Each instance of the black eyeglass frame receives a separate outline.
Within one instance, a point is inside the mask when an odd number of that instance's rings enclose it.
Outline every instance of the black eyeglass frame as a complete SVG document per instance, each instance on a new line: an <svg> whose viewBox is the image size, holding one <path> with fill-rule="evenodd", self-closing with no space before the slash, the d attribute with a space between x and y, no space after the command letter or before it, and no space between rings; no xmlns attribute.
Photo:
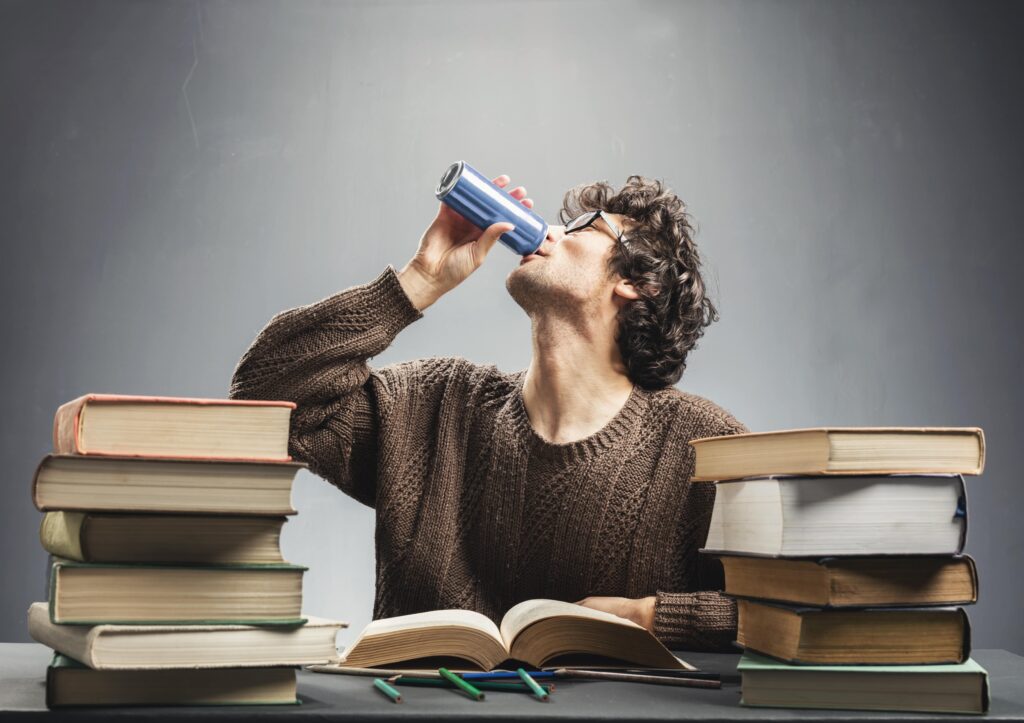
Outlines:
<svg viewBox="0 0 1024 723"><path fill-rule="evenodd" d="M598 218L602 218L614 235L616 241L628 247L628 241L625 237L624 232L620 230L610 217L602 210L590 211L570 220L565 227L565 233L570 233L583 230L589 227L599 228L594 225ZM572 224L589 216L586 221L577 226L572 226Z"/></svg>

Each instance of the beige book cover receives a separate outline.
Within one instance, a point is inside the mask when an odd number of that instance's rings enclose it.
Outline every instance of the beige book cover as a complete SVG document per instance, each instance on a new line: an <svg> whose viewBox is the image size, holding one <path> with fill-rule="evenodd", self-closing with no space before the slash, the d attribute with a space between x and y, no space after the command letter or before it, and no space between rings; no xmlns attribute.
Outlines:
<svg viewBox="0 0 1024 723"><path fill-rule="evenodd" d="M822 427L729 435L692 440L696 458L693 481L714 481L773 475L791 475L963 474L978 475L984 469L985 447L983 431L975 427Z"/></svg>
<svg viewBox="0 0 1024 723"><path fill-rule="evenodd" d="M210 625L62 625L51 622L47 602L35 602L28 610L28 631L34 640L95 670L153 670L183 668L257 667L327 664L338 660L336 637L339 630L346 627L348 623L310 616L305 624L296 626Z"/></svg>

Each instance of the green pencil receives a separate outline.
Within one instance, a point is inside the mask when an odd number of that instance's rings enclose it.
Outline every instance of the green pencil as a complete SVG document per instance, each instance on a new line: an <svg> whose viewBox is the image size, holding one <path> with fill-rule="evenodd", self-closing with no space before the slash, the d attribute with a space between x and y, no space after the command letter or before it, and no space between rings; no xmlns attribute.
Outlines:
<svg viewBox="0 0 1024 723"><path fill-rule="evenodd" d="M549 701L549 696L527 672L521 667L516 670L522 680L538 699L545 702Z"/></svg>
<svg viewBox="0 0 1024 723"><path fill-rule="evenodd" d="M381 691L391 700L395 703L402 703L402 698L400 692L387 683L386 681L380 678L374 678L373 683L376 688Z"/></svg>
<svg viewBox="0 0 1024 723"><path fill-rule="evenodd" d="M482 692L471 684L467 682L444 667L442 667L437 670L442 677L455 685L461 690L474 699L480 701L484 700L485 696Z"/></svg>

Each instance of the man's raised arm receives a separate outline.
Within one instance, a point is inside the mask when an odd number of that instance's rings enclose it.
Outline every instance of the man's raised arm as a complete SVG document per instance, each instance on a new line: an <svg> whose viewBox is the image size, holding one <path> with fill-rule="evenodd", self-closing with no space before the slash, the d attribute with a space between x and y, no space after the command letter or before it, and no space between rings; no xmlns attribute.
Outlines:
<svg viewBox="0 0 1024 723"><path fill-rule="evenodd" d="M394 269L390 267L368 284L352 287L315 303L278 313L259 333L238 364L233 375L229 394L231 398L295 401L297 409L293 412L289 438L289 452L296 460L308 463L312 471L366 504L373 506L378 399L368 381L372 372L366 361L385 350L401 330L423 315L404 292Z"/></svg>
<svg viewBox="0 0 1024 723"><path fill-rule="evenodd" d="M371 370L366 361L384 351L402 329L422 316L422 311L469 276L481 263L501 235L513 227L508 223L496 223L482 231L442 203L435 218L422 235L416 254L399 273L390 266L371 283L355 286L311 304L280 312L261 330L236 367L229 391L230 398L295 401L290 431L289 452L296 460L307 463L312 471L367 505L373 505L376 497L376 454L381 410L396 409L400 414L415 415L418 409L408 408L397 398L416 386L419 398L431 396L418 386L443 380L451 359L428 359ZM509 193L530 207L524 188L518 187ZM510 182L508 176L500 176L493 181L502 188Z"/></svg>

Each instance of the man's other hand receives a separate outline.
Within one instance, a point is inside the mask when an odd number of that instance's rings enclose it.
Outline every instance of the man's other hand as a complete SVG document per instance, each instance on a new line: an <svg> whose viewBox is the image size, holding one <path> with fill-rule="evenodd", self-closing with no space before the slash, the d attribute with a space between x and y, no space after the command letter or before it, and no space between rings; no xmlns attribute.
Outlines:
<svg viewBox="0 0 1024 723"><path fill-rule="evenodd" d="M652 596L636 599L622 597L590 596L576 602L576 604L593 609L607 612L632 621L652 632L654 627L656 597Z"/></svg>

